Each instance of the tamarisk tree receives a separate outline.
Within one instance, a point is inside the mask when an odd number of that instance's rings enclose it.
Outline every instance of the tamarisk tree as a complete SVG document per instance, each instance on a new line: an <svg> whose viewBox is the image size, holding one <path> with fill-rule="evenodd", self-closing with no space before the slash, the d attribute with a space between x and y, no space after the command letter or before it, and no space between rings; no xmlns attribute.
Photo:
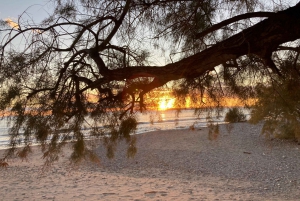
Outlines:
<svg viewBox="0 0 300 201"><path fill-rule="evenodd" d="M72 141L73 150L72 159L78 161L84 158L97 159L85 137L96 138L103 137L108 150L108 156L112 158L117 139L125 138L128 143L128 156L132 156L136 151L134 138L129 136L136 130L137 122L134 115L136 111L144 112L151 103L149 94L155 89L169 85L178 96L184 97L188 95L202 108L206 103L203 99L213 101L218 105L220 98L233 94L245 99L255 96L255 86L259 84L268 86L275 80L286 79L283 68L287 66L279 64L288 58L293 61L295 74L300 75L298 64L300 29L300 3L283 5L256 0L215 0L193 1L165 0L54 0L50 3L54 9L41 23L35 23L26 17L26 10L15 22L8 20L1 20L0 73L0 106L1 114L11 122L9 151L5 157L15 154L17 145L22 141L23 147L17 151L17 156L24 157L31 151L30 144L40 142L46 163L50 163L58 159L61 149L66 142ZM165 54L165 62L155 62L156 57L162 58ZM90 130L84 131L85 126Z"/></svg>

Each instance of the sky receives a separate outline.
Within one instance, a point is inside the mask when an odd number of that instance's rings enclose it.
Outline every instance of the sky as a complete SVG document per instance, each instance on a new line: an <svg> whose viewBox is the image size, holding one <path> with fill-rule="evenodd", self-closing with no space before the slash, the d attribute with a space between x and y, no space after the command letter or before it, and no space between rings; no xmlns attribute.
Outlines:
<svg viewBox="0 0 300 201"><path fill-rule="evenodd" d="M27 9L29 9L27 11L36 21L40 21L48 15L44 14L47 13L47 10L51 10L51 6L48 0L0 0L0 19L4 19L9 18L13 20L17 20L20 15Z"/></svg>
<svg viewBox="0 0 300 201"><path fill-rule="evenodd" d="M25 11L29 14L27 15L22 15L24 16L23 20L25 19L29 20L29 23L33 21L37 23L41 21L47 17L47 13L51 13L51 12L53 8L52 3L48 2L51 0L0 0L0 19L4 20L6 19L10 19L15 22L19 21L18 20L18 17ZM156 55L152 58L156 58L153 62L158 64L159 65L164 65L164 64L169 62L164 59L163 54L162 56L158 55ZM285 5L289 5L292 6L296 4L300 0L274 0L284 2ZM268 0L269 2L273 2L274 1Z"/></svg>
<svg viewBox="0 0 300 201"><path fill-rule="evenodd" d="M29 7L30 7L28 11L35 19L39 21L45 17L45 12L51 10L51 3L49 3L49 0L0 0L0 19L10 18L15 20L16 19L17 19L20 14ZM299 0L285 0L284 2L293 6Z"/></svg>

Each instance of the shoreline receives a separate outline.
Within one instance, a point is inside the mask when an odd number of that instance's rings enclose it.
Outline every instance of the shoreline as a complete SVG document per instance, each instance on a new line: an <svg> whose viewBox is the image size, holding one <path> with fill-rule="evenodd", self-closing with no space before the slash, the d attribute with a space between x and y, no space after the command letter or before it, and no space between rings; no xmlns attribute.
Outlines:
<svg viewBox="0 0 300 201"><path fill-rule="evenodd" d="M187 110L182 110L179 117L175 116L176 110L159 111L159 114L157 113L158 111L149 111L146 113L141 114L140 112L138 115L138 124L136 132L138 134L156 131L163 130L184 129L188 129L191 125L195 124L195 126L200 127L207 127L207 122L204 116L199 116L195 115L193 109L189 109ZM9 143L9 139L7 123L5 119L1 119L0 122L0 133L1 131L0 140L0 149L7 149L6 145ZM215 123L224 123L222 119L218 119ZM152 125L150 118L151 114L154 120ZM82 132L85 133L89 131L89 129L83 129Z"/></svg>
<svg viewBox="0 0 300 201"><path fill-rule="evenodd" d="M297 200L300 196L300 146L295 143L275 139L267 140L260 136L261 125L253 125L246 123L237 123L229 134L225 125L220 125L220 134L215 141L209 141L206 128L199 130L178 130L158 131L136 135L137 139L137 155L133 158L126 159L126 143L122 142L117 146L115 158L110 160L105 157L107 150L100 144L95 150L101 161L99 165L88 162L74 167L68 166L67 153L47 171L41 171L42 160L37 151L31 155L28 162L15 159L10 161L8 169L0 169L0 175L2 186L0 193L4 196L2 200L129 200L186 200L190 199L203 200Z"/></svg>
<svg viewBox="0 0 300 201"><path fill-rule="evenodd" d="M191 126L180 126L175 128L165 129L161 129L155 128L155 130L146 130L139 132L134 133L136 134L132 134L130 135L135 136L150 133L154 132L169 131L186 130L190 130L190 127L194 125L189 125ZM199 130L207 128L207 124L206 126L198 126L194 127L195 130ZM0 144L0 151L10 149L8 148L4 148L8 145L6 144L4 145ZM227 122L219 121L221 122L216 122L219 126L228 124L228 122ZM29 146L33 147L40 146L40 144L36 144L38 143ZM90 139L86 138L85 141L89 141L94 139ZM21 145L17 147L20 148L23 146ZM243 122L238 122L241 123L245 123ZM233 124L237 124L239 123L235 123ZM160 123L158 122L157 122L155 123ZM98 139L96 140L101 140L99 139Z"/></svg>

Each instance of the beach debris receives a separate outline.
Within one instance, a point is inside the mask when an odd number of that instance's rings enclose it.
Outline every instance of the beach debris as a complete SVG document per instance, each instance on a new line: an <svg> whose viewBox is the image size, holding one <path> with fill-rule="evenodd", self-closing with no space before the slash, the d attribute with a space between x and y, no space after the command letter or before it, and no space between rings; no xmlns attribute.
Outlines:
<svg viewBox="0 0 300 201"><path fill-rule="evenodd" d="M144 194L145 196L154 198L158 192L156 191L148 191L150 192L145 192Z"/></svg>
<svg viewBox="0 0 300 201"><path fill-rule="evenodd" d="M104 196L117 195L117 193L113 193L109 192L110 193L102 193Z"/></svg>
<svg viewBox="0 0 300 201"><path fill-rule="evenodd" d="M0 167L3 168L7 168L9 166L7 162L4 161L4 159L1 159L0 162Z"/></svg>
<svg viewBox="0 0 300 201"><path fill-rule="evenodd" d="M242 153L247 154L253 154L251 152L247 152L245 151Z"/></svg>
<svg viewBox="0 0 300 201"><path fill-rule="evenodd" d="M189 129L190 130L194 131L195 129L195 125L194 124L190 126Z"/></svg>
<svg viewBox="0 0 300 201"><path fill-rule="evenodd" d="M217 124L213 124L211 121L208 125L207 123L208 130L209 128L208 134L208 138L210 141L214 141L218 139L219 135L219 125Z"/></svg>
<svg viewBox="0 0 300 201"><path fill-rule="evenodd" d="M157 193L157 191L149 191L147 192L143 193L145 194L150 194Z"/></svg>

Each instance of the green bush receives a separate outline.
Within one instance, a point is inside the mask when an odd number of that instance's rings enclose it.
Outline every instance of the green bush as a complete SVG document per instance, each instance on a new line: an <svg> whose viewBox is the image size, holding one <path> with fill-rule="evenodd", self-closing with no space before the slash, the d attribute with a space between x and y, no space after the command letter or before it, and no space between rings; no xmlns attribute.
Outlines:
<svg viewBox="0 0 300 201"><path fill-rule="evenodd" d="M262 134L269 138L269 137L273 137L283 139L296 139L300 144L300 111L299 107L300 103L300 81L298 72L300 72L294 68L299 68L299 64L297 67L292 61L287 61L281 66L282 73L286 79L279 78L273 79L269 86L266 86L262 84L256 86L256 104L252 108L250 123L256 123L263 122Z"/></svg>
<svg viewBox="0 0 300 201"><path fill-rule="evenodd" d="M225 118L225 122L233 123L245 121L246 120L246 116L245 115L240 109L236 108L230 108L228 112L226 113Z"/></svg>

